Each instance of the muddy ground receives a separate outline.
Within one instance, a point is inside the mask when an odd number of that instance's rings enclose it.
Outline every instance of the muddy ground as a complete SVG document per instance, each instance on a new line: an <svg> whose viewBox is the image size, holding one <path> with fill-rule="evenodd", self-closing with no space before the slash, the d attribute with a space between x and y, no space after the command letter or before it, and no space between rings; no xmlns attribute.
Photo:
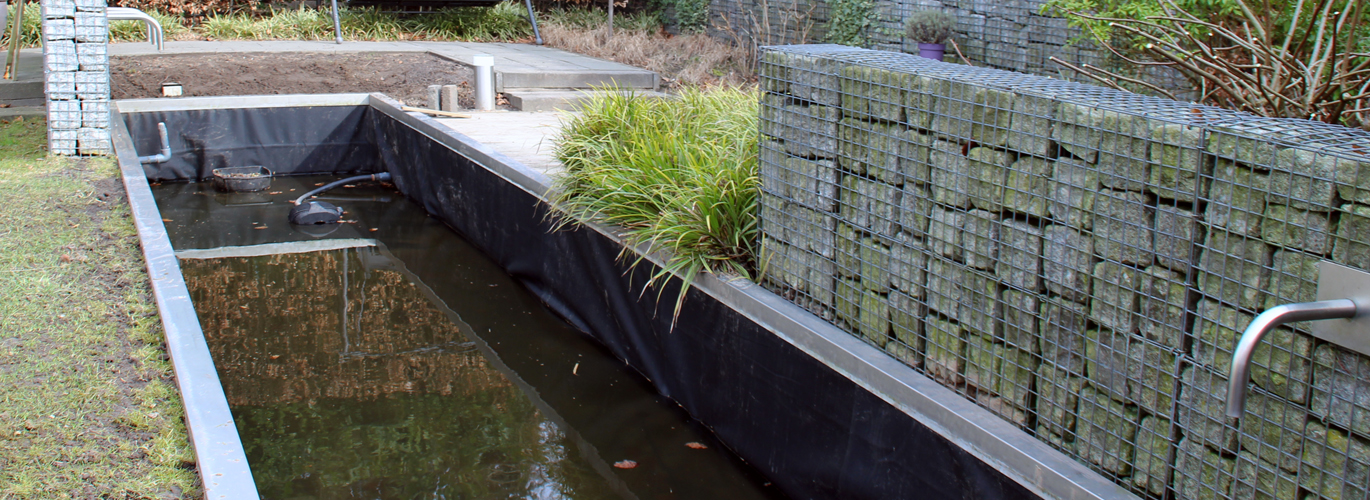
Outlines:
<svg viewBox="0 0 1370 500"><path fill-rule="evenodd" d="M413 106L427 107L427 85L459 85L461 89L459 99L462 107L473 107L472 87L473 73L469 67L425 53L364 53L342 54L302 53L252 53L248 54L189 54L157 56L111 57L112 98L116 99L161 97L162 83L181 83L185 96L200 96L380 92Z"/></svg>

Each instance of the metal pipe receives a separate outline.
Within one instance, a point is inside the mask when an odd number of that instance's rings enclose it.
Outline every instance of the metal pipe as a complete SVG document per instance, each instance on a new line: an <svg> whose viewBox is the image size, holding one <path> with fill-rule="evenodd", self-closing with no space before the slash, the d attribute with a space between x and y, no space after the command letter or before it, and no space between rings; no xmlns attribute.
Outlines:
<svg viewBox="0 0 1370 500"><path fill-rule="evenodd" d="M168 133L164 122L158 122L158 129L161 145L160 153L156 155L138 157L138 161L143 164L152 163L162 163L168 161L171 156L171 150L169 144Z"/></svg>
<svg viewBox="0 0 1370 500"><path fill-rule="evenodd" d="M343 38L341 34L340 21L337 3L337 0L332 0L332 18L335 30L335 40L337 44L343 44Z"/></svg>
<svg viewBox="0 0 1370 500"><path fill-rule="evenodd" d="M1249 379L1249 364L1257 346L1263 337L1270 331L1283 324L1294 322L1346 318L1351 318L1357 315L1357 304L1350 299L1334 299L1307 303L1285 304L1267 310L1255 318L1244 331L1234 350L1227 394L1227 416L1238 419L1243 415Z"/></svg>
<svg viewBox="0 0 1370 500"><path fill-rule="evenodd" d="M493 69L494 59L492 55L482 54L473 55L473 64L475 68L476 83L475 88L475 104L477 110L490 111L495 109L495 99Z"/></svg>
<svg viewBox="0 0 1370 500"><path fill-rule="evenodd" d="M529 18L535 37L535 43L538 45L543 45L544 43L542 38L541 38L531 0L525 0Z"/></svg>

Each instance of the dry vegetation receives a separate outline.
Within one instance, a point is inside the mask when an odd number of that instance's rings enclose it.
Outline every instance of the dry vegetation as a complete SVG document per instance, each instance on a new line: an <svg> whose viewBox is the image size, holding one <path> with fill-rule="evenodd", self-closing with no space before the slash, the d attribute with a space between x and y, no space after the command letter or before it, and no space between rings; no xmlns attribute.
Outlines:
<svg viewBox="0 0 1370 500"><path fill-rule="evenodd" d="M606 30L600 29L587 30L580 27L558 23L548 23L541 28L545 42L549 46L647 69L662 75L664 84L671 88L687 85L737 85L753 83L755 79L746 50L703 34L671 35L663 31L617 30L612 39L608 39Z"/></svg>

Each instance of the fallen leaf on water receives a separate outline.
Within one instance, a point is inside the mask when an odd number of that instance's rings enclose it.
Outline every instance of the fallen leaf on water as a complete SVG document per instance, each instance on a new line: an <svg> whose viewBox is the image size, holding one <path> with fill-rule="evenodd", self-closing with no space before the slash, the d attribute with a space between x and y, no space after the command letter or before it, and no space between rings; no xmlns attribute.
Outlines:
<svg viewBox="0 0 1370 500"><path fill-rule="evenodd" d="M270 359L277 359L281 356L279 355L272 355L271 354Z"/></svg>
<svg viewBox="0 0 1370 500"><path fill-rule="evenodd" d="M707 449L708 446L698 442L689 442L685 444L685 446L692 449Z"/></svg>
<svg viewBox="0 0 1370 500"><path fill-rule="evenodd" d="M274 195L282 194L282 191L272 191L267 194Z"/></svg>
<svg viewBox="0 0 1370 500"><path fill-rule="evenodd" d="M631 469L637 467L637 462L630 460L623 460L614 464L614 467L622 469Z"/></svg>
<svg viewBox="0 0 1370 500"><path fill-rule="evenodd" d="M267 226L259 226L257 227L252 228L258 230L266 229L269 227Z"/></svg>
<svg viewBox="0 0 1370 500"><path fill-rule="evenodd" d="M161 220L164 222L174 222L172 221L174 220L165 218Z"/></svg>

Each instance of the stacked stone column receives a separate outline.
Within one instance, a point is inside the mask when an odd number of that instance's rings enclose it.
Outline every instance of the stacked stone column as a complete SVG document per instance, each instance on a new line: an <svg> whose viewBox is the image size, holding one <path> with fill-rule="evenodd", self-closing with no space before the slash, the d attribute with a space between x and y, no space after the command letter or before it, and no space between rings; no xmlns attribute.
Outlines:
<svg viewBox="0 0 1370 500"><path fill-rule="evenodd" d="M49 151L64 155L85 155L108 154L111 150L109 127L110 85L108 58L108 25L105 0L42 0L45 88L49 133Z"/></svg>

